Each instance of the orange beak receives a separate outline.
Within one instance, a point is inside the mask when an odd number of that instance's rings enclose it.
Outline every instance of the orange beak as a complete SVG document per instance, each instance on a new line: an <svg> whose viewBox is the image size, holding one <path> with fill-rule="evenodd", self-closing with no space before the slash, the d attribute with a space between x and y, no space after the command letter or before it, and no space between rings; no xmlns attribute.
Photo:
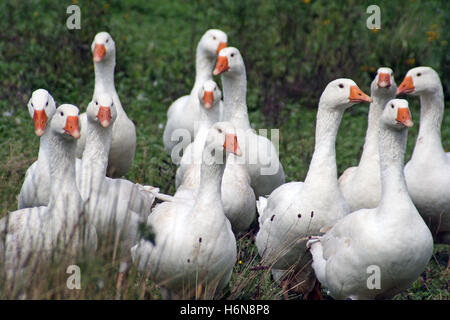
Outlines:
<svg viewBox="0 0 450 320"><path fill-rule="evenodd" d="M386 73L381 73L381 71L378 77L378 83L377 83L379 88L387 88L391 87L390 76L390 75Z"/></svg>
<svg viewBox="0 0 450 320"><path fill-rule="evenodd" d="M66 134L70 135L76 139L80 138L79 120L78 116L68 116L66 120L66 125L64 128Z"/></svg>
<svg viewBox="0 0 450 320"><path fill-rule="evenodd" d="M110 125L111 115L111 109L110 107L106 107L100 106L97 116L98 119L101 125L105 128L109 126Z"/></svg>
<svg viewBox="0 0 450 320"><path fill-rule="evenodd" d="M228 61L227 57L225 56L220 56L217 58L217 62L215 68L213 72L213 75L218 75L229 70Z"/></svg>
<svg viewBox="0 0 450 320"><path fill-rule="evenodd" d="M225 138L224 149L235 154L235 155L240 156L242 155L242 153L238 145L238 143L237 136L234 134L226 134Z"/></svg>
<svg viewBox="0 0 450 320"><path fill-rule="evenodd" d="M398 111L396 120L400 123L409 128L413 126L414 123L413 122L411 118L410 111L408 108L399 108Z"/></svg>
<svg viewBox="0 0 450 320"><path fill-rule="evenodd" d="M227 47L227 43L225 42L220 42L216 51L216 52L218 55L221 49L222 51L222 49Z"/></svg>
<svg viewBox="0 0 450 320"><path fill-rule="evenodd" d="M212 107L214 100L214 96L212 91L205 91L204 94L203 98L204 106L206 109L210 109Z"/></svg>
<svg viewBox="0 0 450 320"><path fill-rule="evenodd" d="M94 62L99 62L102 60L106 53L106 49L104 45L102 44L96 44L95 43L93 56Z"/></svg>
<svg viewBox="0 0 450 320"><path fill-rule="evenodd" d="M367 95L360 90L358 86L351 86L350 89L350 94L349 98L350 102L354 103L365 102L372 102L372 99Z"/></svg>
<svg viewBox="0 0 450 320"><path fill-rule="evenodd" d="M397 90L397 95L401 94L405 94L414 92L415 89L412 77L410 76L406 76L400 85Z"/></svg>
<svg viewBox="0 0 450 320"><path fill-rule="evenodd" d="M45 131L46 124L48 120L48 118L45 112L45 110L35 110L33 115L33 119L35 127L35 135L39 137L43 135Z"/></svg>

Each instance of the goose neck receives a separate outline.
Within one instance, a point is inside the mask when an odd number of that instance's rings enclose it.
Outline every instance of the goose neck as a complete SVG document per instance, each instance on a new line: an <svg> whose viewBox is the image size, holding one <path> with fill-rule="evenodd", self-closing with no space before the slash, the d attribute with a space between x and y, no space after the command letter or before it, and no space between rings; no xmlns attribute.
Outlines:
<svg viewBox="0 0 450 320"><path fill-rule="evenodd" d="M202 128L210 128L214 123L218 121L219 117L219 106L217 105L212 106L210 109L206 109L202 106L200 104L199 109L199 115L200 115L199 119L196 124L199 129Z"/></svg>
<svg viewBox="0 0 450 320"><path fill-rule="evenodd" d="M101 93L106 92L112 96L117 112L119 118L123 116L125 112L120 102L117 92L115 88L114 78L115 62L115 57L109 57L108 59L103 61L94 63L95 73L95 78L94 97L98 97Z"/></svg>
<svg viewBox="0 0 450 320"><path fill-rule="evenodd" d="M102 92L116 92L115 87L114 80L115 58L111 57L109 59L99 62L94 62L95 76L95 83L94 96Z"/></svg>
<svg viewBox="0 0 450 320"><path fill-rule="evenodd" d="M47 127L44 133L40 138L40 142L38 156L38 162L42 161L46 161L50 152L49 147L49 133L50 129L51 128Z"/></svg>
<svg viewBox="0 0 450 320"><path fill-rule="evenodd" d="M379 120L383 111L384 107L389 100L394 97L381 97L376 95L372 95L373 101L370 105L369 109L368 120L368 125L364 144L360 162L360 165L363 165L368 161L378 160L379 158L378 142Z"/></svg>
<svg viewBox="0 0 450 320"><path fill-rule="evenodd" d="M441 126L443 118L444 106L442 87L440 92L432 94L424 94L420 96L420 121L418 138L413 153L413 157L423 153L432 154L443 154L444 152L441 140Z"/></svg>
<svg viewBox="0 0 450 320"><path fill-rule="evenodd" d="M201 215L203 213L210 217L212 215L216 212L215 208L222 207L221 194L221 187L223 174L225 166L224 164L217 163L217 160L212 163L206 163L204 160L201 165L200 180L200 184L196 200L194 207L195 208L194 212L198 215ZM218 211L223 212L223 209Z"/></svg>
<svg viewBox="0 0 450 320"><path fill-rule="evenodd" d="M250 125L248 117L248 112L246 102L246 76L245 71L237 74L226 74L222 75L222 79L224 103L224 120L232 123L235 128L247 130L250 129Z"/></svg>
<svg viewBox="0 0 450 320"><path fill-rule="evenodd" d="M90 189L102 183L106 175L110 147L112 139L112 125L106 128L101 127L98 123L95 123L88 118L87 132L85 149L82 158L82 167L83 177L81 181L82 186L81 189L85 191Z"/></svg>
<svg viewBox="0 0 450 320"><path fill-rule="evenodd" d="M337 175L336 158L335 143L338 130L343 114L343 110L340 110L326 106L322 103L320 103L317 115L315 139L315 148L307 175L305 179L305 184L310 184L316 181L325 181L322 179L325 179L331 183L337 185Z"/></svg>
<svg viewBox="0 0 450 320"><path fill-rule="evenodd" d="M80 214L81 200L76 182L75 163L76 142L68 140L64 137L49 132L49 154L50 176L51 181L50 192L49 208L56 208L53 213L54 216L72 217L72 218L76 217Z"/></svg>
<svg viewBox="0 0 450 320"><path fill-rule="evenodd" d="M389 210L380 210L380 212L388 212L392 211L392 207L397 204L404 203L403 201L411 202L408 193L403 170L404 159L408 130L404 128L400 130L394 130L387 128L385 124L380 124L379 137L380 170L381 178L382 193L380 205L381 208L385 207Z"/></svg>
<svg viewBox="0 0 450 320"><path fill-rule="evenodd" d="M196 73L194 85L191 91L191 96L197 99L198 92L203 84L208 80L212 80L212 71L214 64L215 58L208 55L199 45L196 52Z"/></svg>

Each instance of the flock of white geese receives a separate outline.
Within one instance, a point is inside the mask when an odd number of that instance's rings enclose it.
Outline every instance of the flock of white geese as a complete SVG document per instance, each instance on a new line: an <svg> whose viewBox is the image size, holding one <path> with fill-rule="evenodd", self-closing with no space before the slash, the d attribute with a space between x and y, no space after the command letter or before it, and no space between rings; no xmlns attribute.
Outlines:
<svg viewBox="0 0 450 320"><path fill-rule="evenodd" d="M219 297L230 280L237 257L236 236L246 231L256 218L260 226L255 239L262 265L271 269L275 284L310 297L319 297L321 284L334 299L371 299L390 298L411 285L425 269L433 251L433 243L450 244L450 155L443 150L440 131L444 108L443 89L438 75L431 67L417 67L409 70L400 86L396 85L392 69L380 67L371 85L371 97L361 91L353 80L344 78L331 81L321 94L318 106L314 150L305 181L285 183L284 171L272 142L251 129L246 104L246 71L243 58L238 49L227 46L227 34L211 28L201 38L197 46L195 83L190 94L177 99L169 108L163 138L164 146L177 164L175 195L160 194L157 188L137 184L122 178L132 166L136 148L136 128L124 110L114 85L116 46L109 33L97 33L92 44L95 78L94 95L84 114L72 104L57 105L49 92L43 89L34 90L27 106L40 142L38 159L28 168L18 200L18 209L0 220L0 267L6 278L13 281L35 262L56 255L76 255L82 252L96 252L98 236L111 232L121 241L118 287L132 262L160 287L165 298L193 297L203 292L203 297ZM370 102L367 133L359 166L349 168L338 178L337 174L335 141L343 114L350 106L363 102ZM408 130L413 124L407 101L395 98L399 93L421 97L420 130L411 159L403 165ZM142 238L139 231L143 223L152 228L155 239ZM378 282L371 286L367 282L373 268L379 271ZM212 76L221 75L222 93ZM179 132L187 133L187 139L180 139ZM154 207L155 197L161 201ZM173 155L182 155L177 161Z"/></svg>

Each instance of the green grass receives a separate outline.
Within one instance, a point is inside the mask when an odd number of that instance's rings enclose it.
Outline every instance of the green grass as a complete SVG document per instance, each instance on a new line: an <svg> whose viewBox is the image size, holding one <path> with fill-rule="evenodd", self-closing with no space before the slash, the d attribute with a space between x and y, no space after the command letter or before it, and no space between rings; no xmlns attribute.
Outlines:
<svg viewBox="0 0 450 320"><path fill-rule="evenodd" d="M381 1L382 29L375 33L365 27L365 9L371 1L309 1L168 1L77 1L82 13L80 30L68 31L65 26L66 8L72 1L6 1L0 2L0 217L17 208L17 198L26 169L37 157L38 143L25 105L32 91L40 87L48 89L59 105L66 102L76 104L84 111L93 93L94 77L90 45L96 32L106 30L112 34L117 47L116 88L129 117L137 123L137 151L134 163L126 178L132 181L157 186L165 193L174 194L175 167L163 149L162 135L168 107L176 98L189 92L193 84L196 45L203 32L212 27L224 30L229 35L229 44L240 49L246 63L248 78L248 102L250 120L255 128L280 128L280 156L288 181L303 181L314 149L314 133L317 102L326 83L338 77L352 77L367 94L376 68L387 65L394 69L398 85L408 69L420 65L430 65L439 72L448 98L449 78L448 32L449 26L448 1L430 1L425 5L418 1L406 1L402 4ZM109 248L103 248L95 259L75 261L83 270L82 290L77 292L64 289L67 276L63 261L58 268L41 267L39 279L30 282L29 298L44 299L76 298L107 299L116 297L115 283L118 264ZM258 268L260 261L251 235L238 240L238 257L232 279L223 296L232 299L282 299L282 290L272 281L268 270ZM345 113L338 135L336 149L339 174L359 162L367 123L368 105L357 105ZM435 253L422 279L396 299L449 299L448 286L449 275L445 268L448 255L446 246L435 246ZM158 288L132 267L122 299L159 299L160 295ZM410 156L417 134L419 114L418 98L408 98L416 125L409 132L406 161ZM446 150L450 150L450 117L447 111L442 126L442 141ZM14 298L16 293L0 289L0 298ZM8 111L13 116L3 116Z"/></svg>

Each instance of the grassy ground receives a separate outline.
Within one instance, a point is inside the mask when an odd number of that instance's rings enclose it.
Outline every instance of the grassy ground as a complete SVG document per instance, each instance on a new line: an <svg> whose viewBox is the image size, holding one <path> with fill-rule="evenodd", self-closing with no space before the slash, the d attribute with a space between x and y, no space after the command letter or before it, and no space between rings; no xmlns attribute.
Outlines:
<svg viewBox="0 0 450 320"><path fill-rule="evenodd" d="M370 3L351 1L324 2L314 1L174 1L80 1L66 2L42 1L2 1L0 9L0 217L17 207L17 198L27 167L37 158L38 140L33 133L33 126L25 107L32 91L40 87L48 89L59 104L67 102L76 104L84 111L92 95L94 82L90 45L95 33L105 30L110 32L115 40L117 49L116 87L129 117L137 123L137 154L132 168L126 177L136 182L158 186L166 193L174 193L175 167L163 149L162 136L168 106L176 98L189 92L193 82L196 44L205 30L212 27L224 30L229 35L229 44L240 49L245 59L248 75L248 104L251 123L256 128L280 128L280 156L288 181L304 180L313 151L316 108L319 97L327 82L338 77L352 77L367 94L376 68L387 65L394 69L398 84L409 68L419 65L430 65L439 71L446 90L450 87L448 76L448 28L447 1L431 1L424 5L419 1L407 1L401 6L390 3L382 3L382 29L375 33L367 29L365 9ZM38 277L30 277L28 298L112 298L116 296L117 261L113 252L105 248L93 259L76 260L82 271L82 291L66 290L65 264L74 261L59 262L59 268L40 268ZM258 268L260 263L251 233L238 240L238 257L232 279L224 297L232 299L282 299L282 290L274 284L267 270ZM356 105L344 115L337 140L337 161L339 174L348 167L357 164L361 153L367 122L368 105ZM437 246L423 278L396 299L448 299L449 273L444 270L448 255L446 246ZM122 296L127 299L160 298L159 290L133 268ZM66 30L66 6L74 3L81 7L81 30ZM446 113L442 127L442 138L445 150L450 150L450 116ZM406 160L410 157L418 129L417 125L409 131ZM418 99L408 98L416 125L419 118ZM0 289L0 298L12 298L16 293Z"/></svg>

